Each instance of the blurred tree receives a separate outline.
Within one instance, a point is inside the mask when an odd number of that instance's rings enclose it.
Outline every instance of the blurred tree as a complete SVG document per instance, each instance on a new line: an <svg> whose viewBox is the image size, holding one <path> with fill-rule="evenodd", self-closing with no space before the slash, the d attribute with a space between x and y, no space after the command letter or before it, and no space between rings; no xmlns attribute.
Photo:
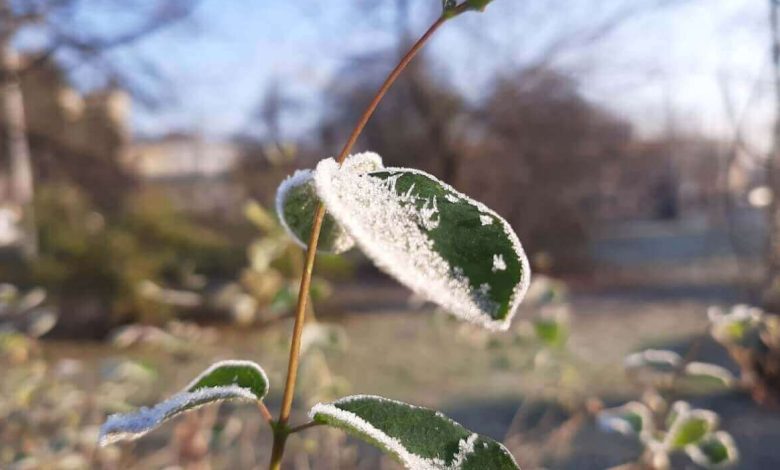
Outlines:
<svg viewBox="0 0 780 470"><path fill-rule="evenodd" d="M24 229L23 252L28 256L36 255L37 245L34 230L35 225L32 208L33 182L31 156L20 76L53 58L65 58L72 63L94 60L109 49L129 44L187 16L198 2L186 0L102 2L100 6L95 1L79 0L0 0L0 92L3 147L8 161L10 180L0 185L9 187L7 198L23 210ZM107 6L116 16L114 23L132 26L106 28L104 23L90 21L90 14ZM26 60L20 60L19 44L26 46ZM111 68L110 75L121 83L121 77L116 68Z"/></svg>
<svg viewBox="0 0 780 470"><path fill-rule="evenodd" d="M387 165L416 167L435 174L452 184L457 185L459 164L462 154L460 141L463 127L468 116L468 109L460 94L434 73L429 56L421 55L412 63L387 96L366 128L361 138L364 146L380 153ZM386 56L373 60L358 57L353 59L349 67L353 72L333 85L330 91L329 115L325 116L321 133L329 139L323 144L330 150L356 119L361 108L372 96L386 70L384 64L388 62Z"/></svg>
<svg viewBox="0 0 780 470"><path fill-rule="evenodd" d="M558 268L564 264L570 269L582 264L586 255L587 228L597 217L596 211L589 205L593 196L598 194L603 172L630 152L632 133L630 125L585 99L580 93L576 81L554 70L539 67L497 79L491 93L478 112L479 131L470 142L469 157L462 173L470 175L466 189L507 217L514 226L530 253L552 254ZM490 185L477 184L478 181L491 181Z"/></svg>

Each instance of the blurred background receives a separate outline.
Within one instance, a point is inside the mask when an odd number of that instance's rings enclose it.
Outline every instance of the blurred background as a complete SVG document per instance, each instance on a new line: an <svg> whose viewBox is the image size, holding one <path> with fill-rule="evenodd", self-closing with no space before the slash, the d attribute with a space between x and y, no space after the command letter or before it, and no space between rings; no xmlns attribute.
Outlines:
<svg viewBox="0 0 780 470"><path fill-rule="evenodd" d="M780 303L780 209L772 196L780 186L778 123L777 4L772 0L495 0L484 14L469 13L447 24L390 91L357 146L381 154L387 165L422 168L494 209L514 225L539 279L512 330L495 336L455 322L378 271L358 251L318 259L305 350L299 398L301 421L307 405L351 393L370 393L439 408L469 428L505 442L523 468L604 469L639 459L643 448L633 439L595 431L594 410L619 404L649 391L623 374L623 356L650 347L720 364L742 379L738 389L681 391L681 397L718 413L743 455L738 468L780 468L780 339L762 334L760 345L733 347L711 336L707 307L747 303L773 311ZM269 407L278 405L303 254L284 234L273 211L273 195L284 176L336 154L385 75L441 10L439 0L248 1L186 0L0 0L0 464L0 468L263 468L271 441L254 412L229 404L175 421L133 445L96 449L97 428L107 414L150 404L176 390L215 359L244 358L263 363L274 385ZM399 468L374 450L340 434L317 429L291 440L287 466L297 469ZM681 455L671 468L699 468Z"/></svg>

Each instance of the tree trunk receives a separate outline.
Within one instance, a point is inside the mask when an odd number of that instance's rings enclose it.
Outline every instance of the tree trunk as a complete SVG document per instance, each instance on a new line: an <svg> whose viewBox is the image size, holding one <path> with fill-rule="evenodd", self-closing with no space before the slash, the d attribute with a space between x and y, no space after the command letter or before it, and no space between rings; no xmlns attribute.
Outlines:
<svg viewBox="0 0 780 470"><path fill-rule="evenodd" d="M37 255L37 232L35 228L35 223L33 207L33 182L30 150L27 138L24 106L22 92L17 73L18 67L18 59L10 44L10 37L1 37L0 42L0 106L0 122L3 127L5 153L8 157L10 170L10 194L11 200L22 212L22 233L21 248L24 256L30 258Z"/></svg>

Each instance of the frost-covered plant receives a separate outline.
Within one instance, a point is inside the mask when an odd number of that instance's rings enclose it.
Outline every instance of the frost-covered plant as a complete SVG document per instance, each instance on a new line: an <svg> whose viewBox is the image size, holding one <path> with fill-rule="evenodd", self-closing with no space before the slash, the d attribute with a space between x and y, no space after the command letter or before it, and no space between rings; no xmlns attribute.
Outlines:
<svg viewBox="0 0 780 470"><path fill-rule="evenodd" d="M242 271L240 282L241 290L226 297L224 302L230 309L235 320L240 323L248 323L255 320L268 321L290 312L295 306L303 261L298 241L288 235L284 217L277 218L257 202L251 201L245 207L245 214L248 220L261 231L262 236L252 241L247 251L249 266ZM311 296L313 301L321 300L328 296L331 290L330 284L322 277L312 276Z"/></svg>
<svg viewBox="0 0 780 470"><path fill-rule="evenodd" d="M2 283L0 287L0 334L4 333L8 334L17 333L33 338L37 338L49 332L56 324L59 315L55 310L45 305L47 294L43 288L35 287L23 292L12 284Z"/></svg>
<svg viewBox="0 0 780 470"><path fill-rule="evenodd" d="M758 308L745 305L737 305L726 311L718 307L711 307L708 311L711 336L724 347L739 366L741 373L741 380L746 388L750 390L755 400L760 403L777 406L780 402L780 320L777 315L771 315Z"/></svg>
<svg viewBox="0 0 780 470"><path fill-rule="evenodd" d="M644 448L641 460L651 468L660 470L670 468L670 456L676 453L684 453L699 466L706 468L726 468L737 464L739 454L732 437L727 432L718 430L719 416L711 410L694 409L685 401L676 401L667 412L656 411L646 403L636 401L627 403L622 406L601 411L598 417L598 423L603 430L637 438Z"/></svg>
<svg viewBox="0 0 780 470"><path fill-rule="evenodd" d="M628 355L624 360L624 367L628 378L644 392L640 401L633 401L618 407L600 411L597 417L598 424L603 430L637 438L644 450L639 459L642 463L652 469L661 470L670 468L670 456L676 453L684 453L699 466L706 468L724 468L734 466L738 461L739 454L733 439L727 432L718 430L719 417L715 412L708 410L692 409L687 402L677 401L670 406L673 394L682 391L700 391L704 389L728 389L737 385L738 381L727 369L713 364L686 360L674 351L649 349Z"/></svg>
<svg viewBox="0 0 780 470"><path fill-rule="evenodd" d="M273 418L263 401L270 385L262 367L247 361L226 361L212 365L179 393L157 405L133 413L110 416L102 429L100 440L103 444L138 438L172 417L205 405L226 400L251 401L258 406L272 428L273 442L270 469L279 469L289 435L319 424L341 429L384 450L410 469L518 469L514 458L501 443L472 432L438 412L376 396L355 395L311 407L308 422L293 427L289 423L304 336L304 328L315 257L318 250L340 252L356 245L378 266L421 297L439 305L460 319L492 330L506 330L530 283L530 270L526 256L512 228L498 214L428 174L411 168L385 168L378 154L366 153L348 156L363 128L387 90L424 44L446 21L470 10L482 11L492 0L443 0L442 14L390 74L360 120L338 157L321 161L314 170L300 172L284 182L278 190L277 209L287 232L306 247L306 258L299 289L287 376L278 420Z"/></svg>

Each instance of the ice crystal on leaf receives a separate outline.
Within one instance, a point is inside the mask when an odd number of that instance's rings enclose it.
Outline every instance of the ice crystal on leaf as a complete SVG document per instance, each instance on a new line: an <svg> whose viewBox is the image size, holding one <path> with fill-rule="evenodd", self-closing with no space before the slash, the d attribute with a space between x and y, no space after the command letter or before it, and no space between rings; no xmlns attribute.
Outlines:
<svg viewBox="0 0 780 470"><path fill-rule="evenodd" d="M494 330L507 329L530 281L530 271L527 259L517 236L507 222L484 205L471 199L430 175L414 169L388 168L369 172L357 171L346 163L342 168L331 158L318 163L314 177L317 193L329 212L376 264L422 297L438 304L458 317Z"/></svg>
<svg viewBox="0 0 780 470"><path fill-rule="evenodd" d="M261 401L268 392L268 379L262 368L251 361L222 361L214 364L198 376L181 392L150 408L144 407L132 413L110 415L101 428L99 442L103 446L124 440L133 440L141 437L175 416L209 404L217 403L226 400Z"/></svg>
<svg viewBox="0 0 780 470"><path fill-rule="evenodd" d="M519 468L512 456L501 444L486 437L473 433L440 412L376 396L359 395L344 398L332 403L315 405L310 412L311 418L317 422L342 429L378 447L397 458L406 468L414 470L471 470L482 469L511 470Z"/></svg>
<svg viewBox="0 0 780 470"><path fill-rule="evenodd" d="M276 210L283 228L296 243L305 248L310 237L313 219L319 201L314 186L314 172L310 170L298 170L291 176L284 180L277 190L276 199ZM354 241L334 219L331 215L326 213L321 230L318 246L318 251L333 253L342 253L354 247ZM379 170L383 167L382 160L377 154L368 152L350 156L345 162L343 166L351 171L362 173Z"/></svg>

